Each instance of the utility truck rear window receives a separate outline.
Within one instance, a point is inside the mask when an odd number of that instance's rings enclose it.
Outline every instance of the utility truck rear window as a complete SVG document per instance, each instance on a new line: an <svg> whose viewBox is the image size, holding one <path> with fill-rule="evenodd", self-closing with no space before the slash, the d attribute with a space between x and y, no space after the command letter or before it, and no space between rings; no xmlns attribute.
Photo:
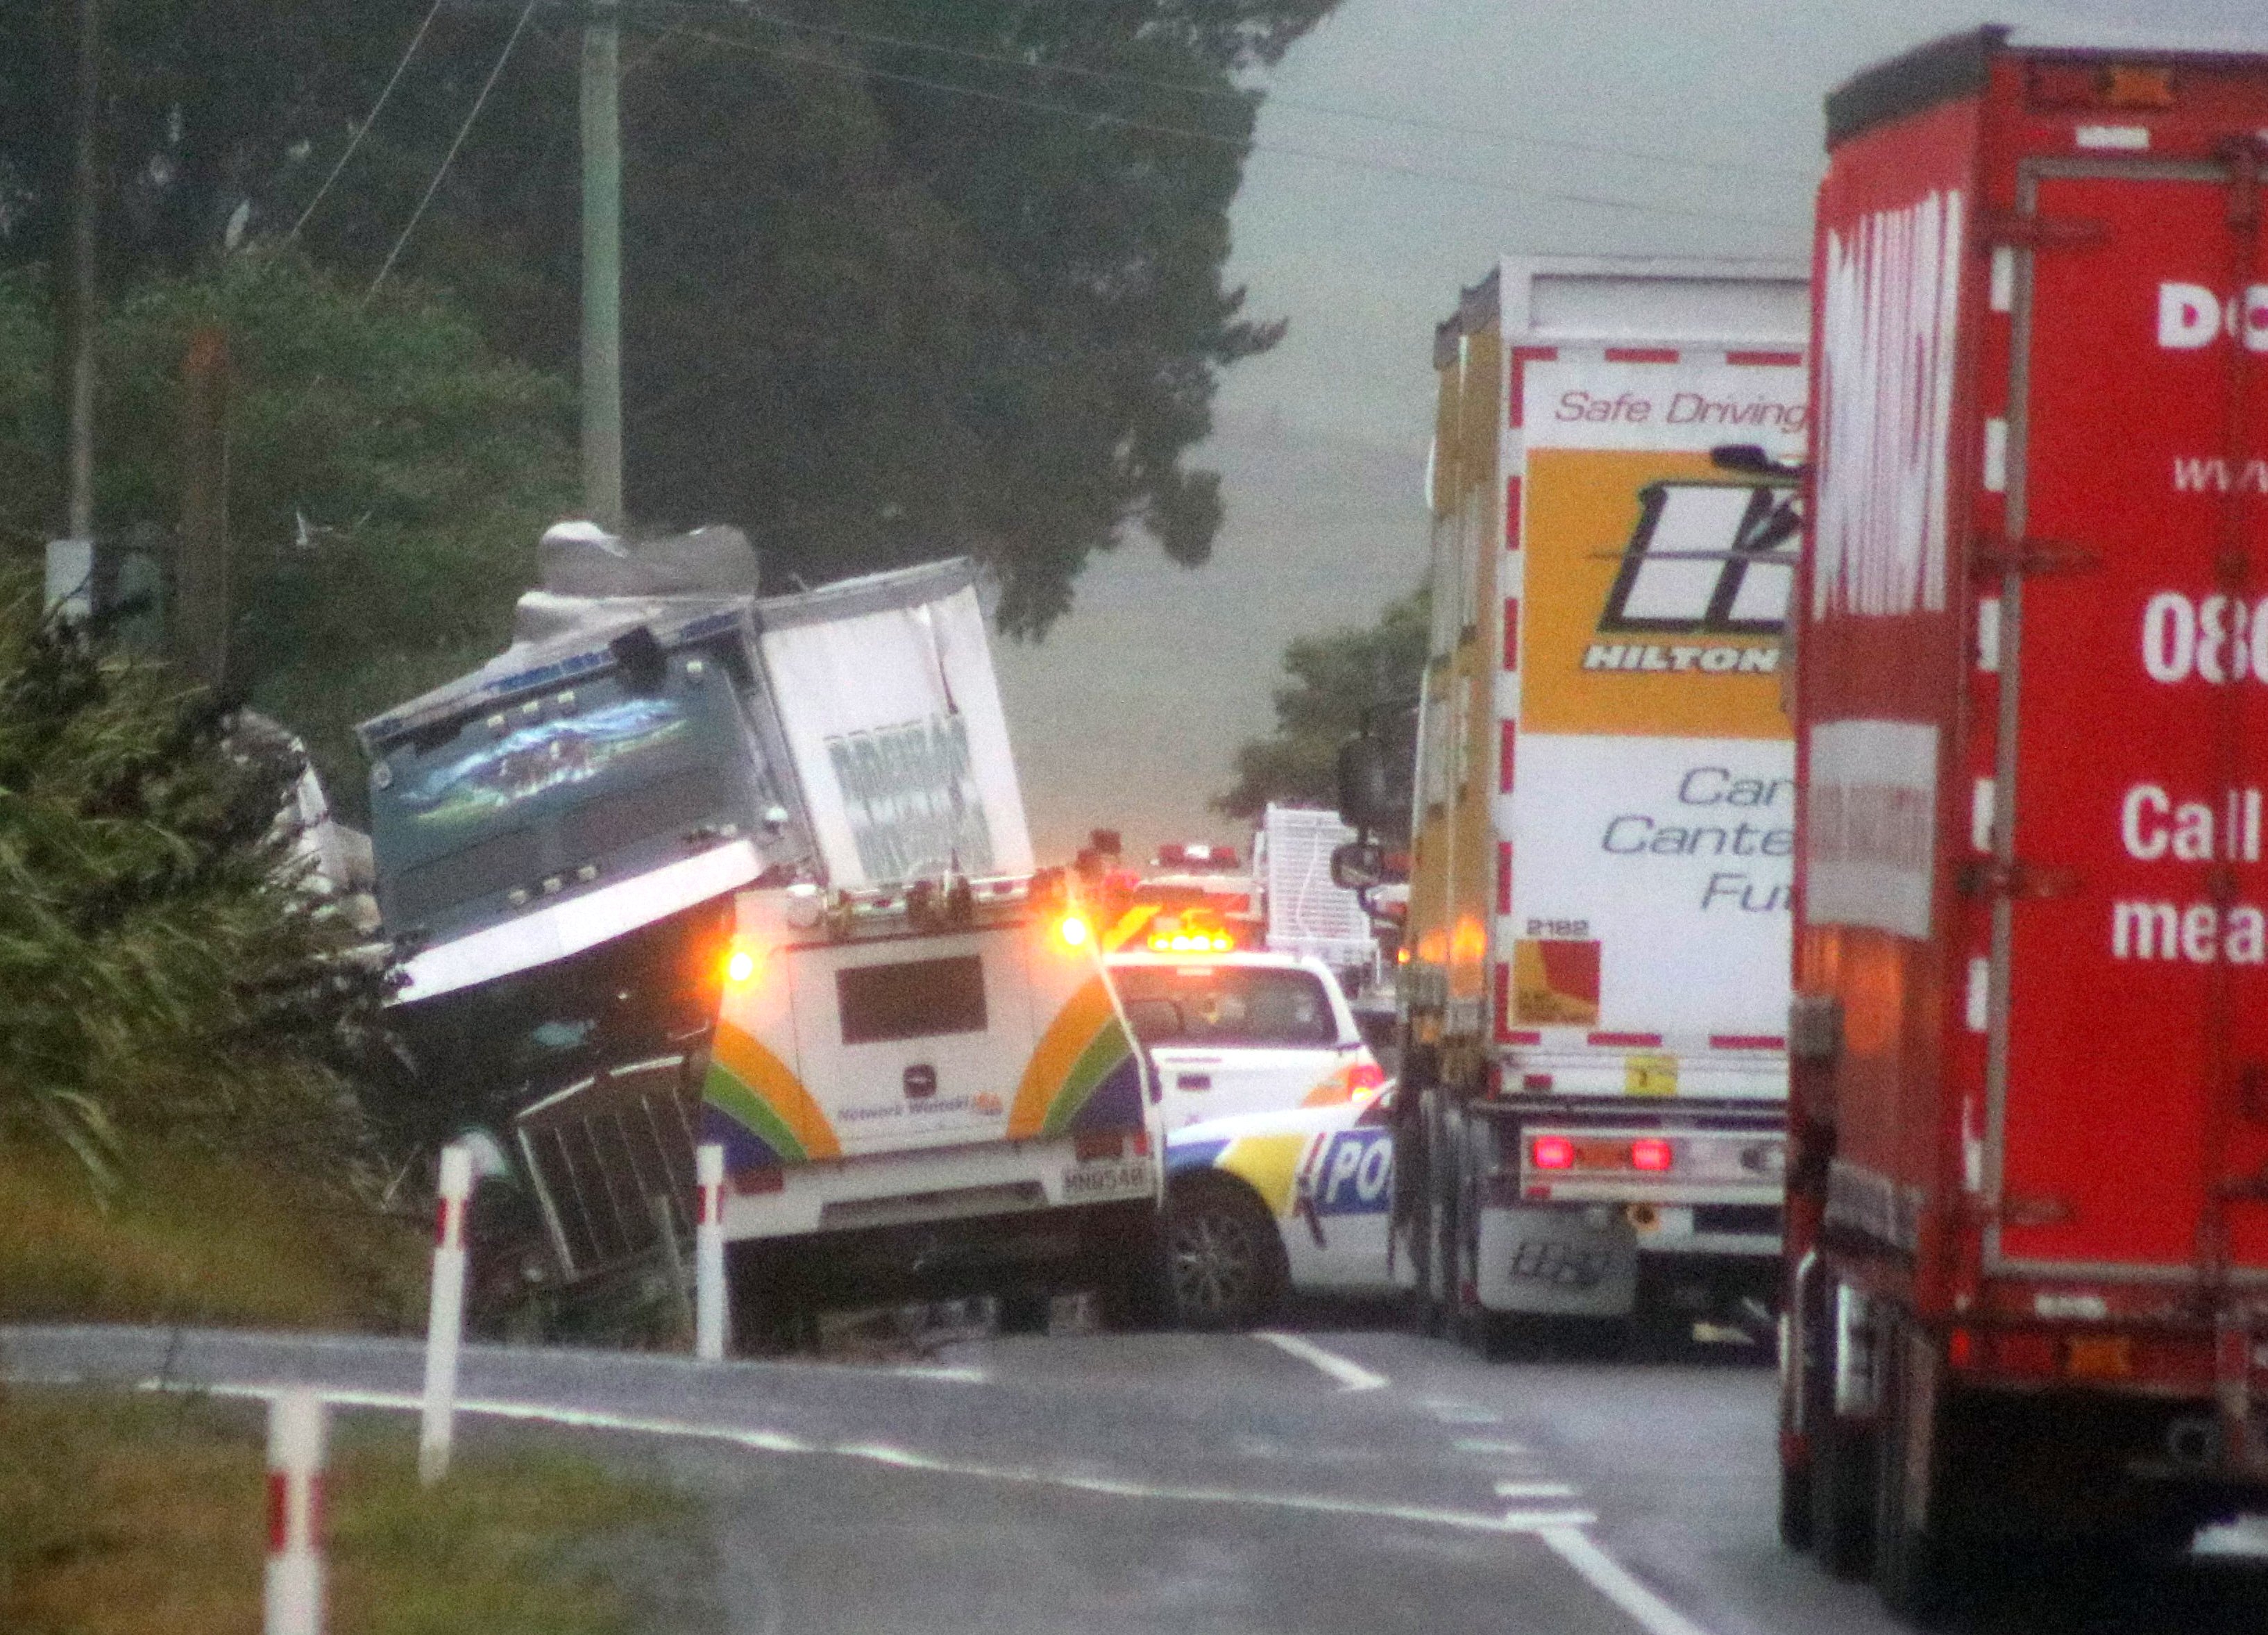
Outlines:
<svg viewBox="0 0 2268 1635"><path fill-rule="evenodd" d="M1338 1042L1336 1020L1324 988L1317 978L1303 970L1221 967L1119 967L1113 972L1135 1033L1145 1045L1175 1044L1328 1047Z"/></svg>
<svg viewBox="0 0 2268 1635"><path fill-rule="evenodd" d="M985 1030L988 1023L982 961L978 956L967 956L866 966L840 970L836 976L843 1042L846 1046Z"/></svg>

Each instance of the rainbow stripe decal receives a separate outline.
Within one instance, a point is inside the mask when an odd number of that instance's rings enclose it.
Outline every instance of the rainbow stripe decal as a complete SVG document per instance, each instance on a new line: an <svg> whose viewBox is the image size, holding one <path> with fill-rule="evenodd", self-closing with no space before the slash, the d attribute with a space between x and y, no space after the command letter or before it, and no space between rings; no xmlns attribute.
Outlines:
<svg viewBox="0 0 2268 1635"><path fill-rule="evenodd" d="M1010 1140L1056 1135L1083 1130L1142 1128L1143 1122L1141 1077L1134 1050L1101 978L1098 975L1077 990L1049 1025L1027 1065L1011 1108L1006 1133Z"/></svg>
<svg viewBox="0 0 2268 1635"><path fill-rule="evenodd" d="M703 1138L725 1145L727 1172L841 1156L840 1142L823 1111L786 1064L750 1034L727 1021L718 1021L704 1087Z"/></svg>

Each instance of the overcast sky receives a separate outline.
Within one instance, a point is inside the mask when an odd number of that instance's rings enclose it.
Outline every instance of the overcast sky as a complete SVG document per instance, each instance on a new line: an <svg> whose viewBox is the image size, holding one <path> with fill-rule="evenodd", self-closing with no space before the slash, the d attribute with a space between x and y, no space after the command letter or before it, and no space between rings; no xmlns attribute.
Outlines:
<svg viewBox="0 0 2268 1635"><path fill-rule="evenodd" d="M1348 0L1275 71L1233 217L1233 280L1249 285L1252 312L1291 320L1281 346L1229 372L1217 404L1217 433L1199 459L1223 472L1227 515L1209 566L1180 570L1140 538L1087 570L1073 612L1036 648L1002 644L998 655L1035 839L1044 859L1062 860L1094 826L1121 827L1131 848L1172 838L1239 837L1206 804L1231 783L1234 747L1270 729L1281 648L1293 635L1366 622L1421 575L1426 534L1421 482L1432 411L1432 328L1503 254L1557 251L1806 255L1824 94L1856 70L1939 34L1981 24L2107 24L2146 30L2263 28L2263 0L2042 0L1980 11L1971 0ZM1624 210L1569 201L1570 194L1656 207Z"/></svg>

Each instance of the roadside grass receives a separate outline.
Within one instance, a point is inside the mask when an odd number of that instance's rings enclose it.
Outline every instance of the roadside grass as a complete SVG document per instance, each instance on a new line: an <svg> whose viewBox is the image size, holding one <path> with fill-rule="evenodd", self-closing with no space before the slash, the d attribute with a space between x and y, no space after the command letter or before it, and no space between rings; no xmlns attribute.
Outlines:
<svg viewBox="0 0 2268 1635"><path fill-rule="evenodd" d="M622 1477L577 1455L490 1442L462 1446L447 1480L429 1493L417 1484L414 1422L334 1418L328 1475L328 1630L338 1635L630 1635L649 1626L655 1602L683 1602L687 1563L702 1560L697 1507L665 1485ZM264 1419L259 1405L191 1397L136 1398L85 1389L14 1387L0 1391L0 1629L14 1635L233 1635L261 1627L264 1546Z"/></svg>
<svg viewBox="0 0 2268 1635"><path fill-rule="evenodd" d="M397 1330L416 1321L423 1298L426 1241L418 1226L341 1205L291 1175L191 1149L146 1147L127 1153L122 1186L107 1201L99 1198L75 1160L56 1148L0 1140L0 1322L124 1322Z"/></svg>

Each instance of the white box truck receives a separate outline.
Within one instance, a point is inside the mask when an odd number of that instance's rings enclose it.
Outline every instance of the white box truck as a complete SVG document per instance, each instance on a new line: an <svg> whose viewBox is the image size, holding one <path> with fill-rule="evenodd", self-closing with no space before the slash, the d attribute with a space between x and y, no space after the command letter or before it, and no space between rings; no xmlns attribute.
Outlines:
<svg viewBox="0 0 2268 1635"><path fill-rule="evenodd" d="M1794 769L1780 690L1781 629L1798 544L1800 458L1806 422L1806 276L1796 265L1636 259L1509 260L1465 298L1436 336L1439 414L1432 475L1433 626L1418 722L1406 960L1399 1205L1429 1300L1468 1331L1499 1334L1529 1315L1628 1317L1647 1291L1695 1315L1770 1298L1780 1234ZM1750 446L1736 470L1712 455L1726 445Z"/></svg>

